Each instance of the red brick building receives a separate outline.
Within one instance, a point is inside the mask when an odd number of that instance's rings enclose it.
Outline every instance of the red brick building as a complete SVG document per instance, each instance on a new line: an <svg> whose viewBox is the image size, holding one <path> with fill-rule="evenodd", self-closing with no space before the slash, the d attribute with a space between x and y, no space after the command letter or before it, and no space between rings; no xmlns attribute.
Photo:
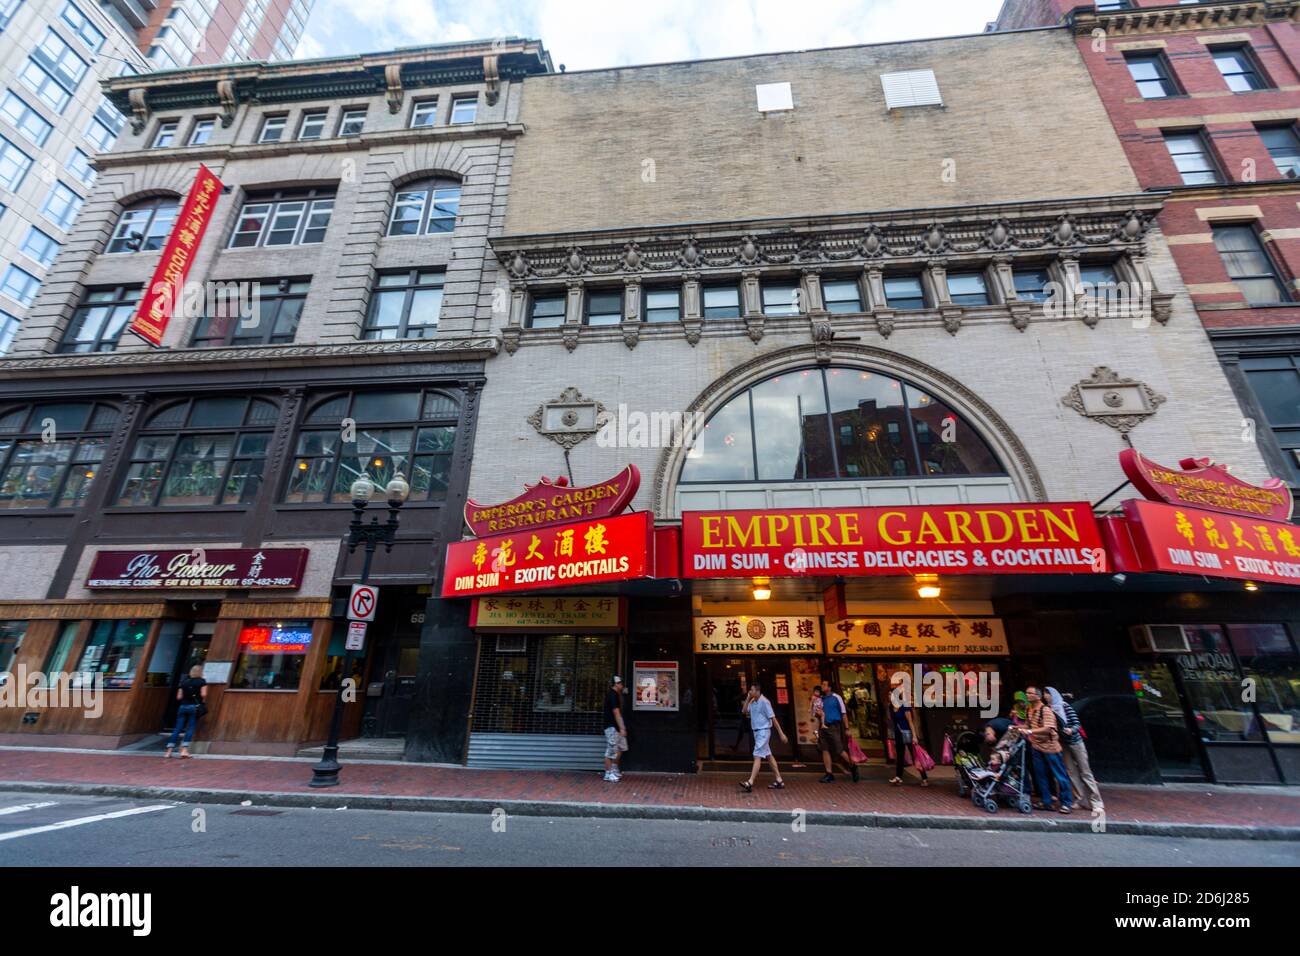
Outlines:
<svg viewBox="0 0 1300 956"><path fill-rule="evenodd" d="M1079 5L1071 0L1006 0L992 31L1054 26L1074 31L1077 45L1143 188L1170 191L1160 222L1194 302L1242 405L1242 440L1256 440L1276 475L1300 486L1300 140L1296 126L1300 113L1300 0L1231 0L1227 2L1120 0Z"/></svg>

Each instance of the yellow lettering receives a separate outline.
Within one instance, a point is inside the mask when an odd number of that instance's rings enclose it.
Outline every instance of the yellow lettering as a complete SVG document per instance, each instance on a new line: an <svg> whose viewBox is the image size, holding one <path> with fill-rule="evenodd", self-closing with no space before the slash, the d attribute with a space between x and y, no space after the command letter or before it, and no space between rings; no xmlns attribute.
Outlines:
<svg viewBox="0 0 1300 956"><path fill-rule="evenodd" d="M878 531L882 540L891 545L906 545L911 543L911 531L902 530L899 538L891 537L887 523L891 518L907 518L903 512L885 512L878 520Z"/></svg>
<svg viewBox="0 0 1300 956"><path fill-rule="evenodd" d="M1061 516L1051 511L1044 510L1041 515L1048 526L1050 541L1055 542L1060 540L1060 536L1052 532L1052 526L1059 530L1066 538L1077 543L1081 540L1076 524L1074 512L1068 512L1065 517L1068 521Z"/></svg>

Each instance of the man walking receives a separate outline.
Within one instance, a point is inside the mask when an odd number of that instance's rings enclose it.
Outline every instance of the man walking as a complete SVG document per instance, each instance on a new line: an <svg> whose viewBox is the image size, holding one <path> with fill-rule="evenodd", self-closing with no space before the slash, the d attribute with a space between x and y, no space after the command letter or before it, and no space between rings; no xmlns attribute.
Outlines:
<svg viewBox="0 0 1300 956"><path fill-rule="evenodd" d="M609 782L618 782L621 778L619 763L621 755L628 749L626 728L622 713L622 696L624 686L621 677L616 675L612 678L611 687L607 692L604 705L604 732L606 743L604 781Z"/></svg>
<svg viewBox="0 0 1300 956"><path fill-rule="evenodd" d="M1026 689L1027 703L1026 725L1020 729L1027 737L1032 750L1032 773L1034 785L1039 801L1036 805L1038 809L1051 809L1052 798L1049 780L1055 780L1060 796L1059 812L1066 815L1071 812L1073 800L1069 777L1063 759L1056 715L1045 703L1039 688L1031 686Z"/></svg>
<svg viewBox="0 0 1300 956"><path fill-rule="evenodd" d="M821 783L833 783L835 779L833 771L833 755L838 755L848 767L852 778L855 783L859 781L859 770L847 751L846 736L846 716L847 710L843 697L833 690L829 681L823 681L821 687L823 722L817 738L826 775L821 778Z"/></svg>
<svg viewBox="0 0 1300 956"><path fill-rule="evenodd" d="M739 783L744 792L751 792L756 778L761 768L763 757L767 758L776 777L775 783L769 784L769 789L784 789L784 784L777 761L771 751L769 741L772 726L774 725L783 743L788 743L788 739L775 717L772 705L762 694L760 684L756 681L752 684L742 709L749 717L754 740L753 762L749 778Z"/></svg>

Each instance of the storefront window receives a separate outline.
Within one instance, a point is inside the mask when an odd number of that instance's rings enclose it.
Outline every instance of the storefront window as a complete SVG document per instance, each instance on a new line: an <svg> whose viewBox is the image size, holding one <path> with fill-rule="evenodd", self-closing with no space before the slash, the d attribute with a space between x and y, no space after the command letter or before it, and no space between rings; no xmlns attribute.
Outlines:
<svg viewBox="0 0 1300 956"><path fill-rule="evenodd" d="M332 691L341 689L344 672L344 663L346 655L346 628L335 626L327 651L327 656L320 684L320 691ZM361 654L354 654L351 675L359 689L364 671L365 657Z"/></svg>
<svg viewBox="0 0 1300 956"><path fill-rule="evenodd" d="M125 689L131 687L148 638L150 622L141 620L96 621L80 658L74 684L89 683L97 674L103 676L103 686L107 689Z"/></svg>
<svg viewBox="0 0 1300 956"><path fill-rule="evenodd" d="M0 508L69 508L79 506L88 492L119 414L112 406L86 403L53 403L22 407L0 414Z"/></svg>
<svg viewBox="0 0 1300 956"><path fill-rule="evenodd" d="M312 638L311 621L292 621L288 622L251 622L242 629L239 636L239 654L229 686L234 689L279 690L297 690Z"/></svg>
<svg viewBox="0 0 1300 956"><path fill-rule="evenodd" d="M1245 700L1242 675L1233 656L1224 629L1217 625L1188 625L1184 628L1192 652L1174 657L1186 694L1187 702L1192 711L1199 737L1206 742L1262 741L1263 737L1252 705Z"/></svg>
<svg viewBox="0 0 1300 956"><path fill-rule="evenodd" d="M169 687L187 625L184 621L164 621L161 627L158 639L150 659L145 678L145 686L154 687Z"/></svg>
<svg viewBox="0 0 1300 956"><path fill-rule="evenodd" d="M6 672L10 670L18 649L26 632L28 621L0 621L0 672Z"/></svg>
<svg viewBox="0 0 1300 956"><path fill-rule="evenodd" d="M476 732L560 734L600 734L602 729L604 695L616 670L617 638L609 636L559 634L494 638L484 637L481 650L474 722ZM632 704L630 696L624 706L630 709Z"/></svg>
<svg viewBox="0 0 1300 956"><path fill-rule="evenodd" d="M63 624L46 664L45 671L47 675L55 675L64 673L76 638L80 629L80 621L68 621Z"/></svg>
<svg viewBox="0 0 1300 956"><path fill-rule="evenodd" d="M1272 743L1300 743L1300 660L1284 626L1279 623L1228 625L1227 631L1245 677L1253 683L1253 697L1265 732Z"/></svg>

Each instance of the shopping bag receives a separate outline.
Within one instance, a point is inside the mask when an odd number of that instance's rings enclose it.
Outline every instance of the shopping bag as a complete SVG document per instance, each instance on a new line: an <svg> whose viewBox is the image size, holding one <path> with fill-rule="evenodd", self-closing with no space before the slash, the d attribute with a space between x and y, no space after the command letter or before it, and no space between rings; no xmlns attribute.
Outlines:
<svg viewBox="0 0 1300 956"><path fill-rule="evenodd" d="M867 761L867 755L862 751L855 738L851 736L848 739L848 752L850 757L855 764L863 763Z"/></svg>
<svg viewBox="0 0 1300 956"><path fill-rule="evenodd" d="M935 767L935 763L933 759L924 748L919 743L915 743L912 748L915 756L916 765L918 769L927 772L931 770Z"/></svg>
<svg viewBox="0 0 1300 956"><path fill-rule="evenodd" d="M887 750L888 760L893 763L896 759L895 740L891 737L887 739Z"/></svg>
<svg viewBox="0 0 1300 956"><path fill-rule="evenodd" d="M951 737L945 733L943 748L941 754L941 763L945 765L952 765L954 761L954 756L953 743Z"/></svg>

